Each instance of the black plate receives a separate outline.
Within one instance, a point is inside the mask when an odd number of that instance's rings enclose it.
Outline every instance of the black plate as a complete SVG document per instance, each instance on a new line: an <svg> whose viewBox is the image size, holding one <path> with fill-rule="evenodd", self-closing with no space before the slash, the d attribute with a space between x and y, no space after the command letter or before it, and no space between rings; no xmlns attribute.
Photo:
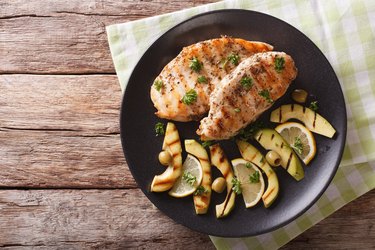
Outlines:
<svg viewBox="0 0 375 250"><path fill-rule="evenodd" d="M314 204L326 189L335 174L342 155L346 134L346 111L343 95L337 78L331 66L320 50L302 33L290 25L274 17L253 11L237 10L221 10L198 15L176 26L157 39L141 58L131 76L123 98L120 123L122 144L128 165L137 183L149 200L173 220L194 230L212 235L230 237L252 236L272 231L294 220ZM154 126L158 121L167 122L154 116L155 109L150 99L150 85L166 64L180 52L183 47L203 40L219 37L223 34L248 40L263 41L273 45L275 51L284 51L293 57L299 71L298 76L284 97L278 100L271 109L260 117L270 128L276 125L268 122L270 111L282 104L291 103L290 92L296 88L303 88L313 95L308 100L318 100L320 108L319 113L335 127L337 133L332 140L315 134L318 150L316 157L305 169L305 178L298 183L282 169L276 169L280 184L280 193L275 203L268 209L264 208L262 202L250 209L246 209L241 196L237 196L235 208L227 218L215 219L215 205L223 202L225 194L212 193L212 199L208 214L197 216L194 211L192 197L180 199L172 198L166 193L151 193L149 189L154 175L161 173L166 169L158 163L157 156L161 149L163 137L155 137ZM176 122L182 140L189 138L199 139L195 132L198 126L197 122L182 123ZM229 140L221 143L230 160L241 156L234 142ZM213 175L218 177L218 171L213 167Z"/></svg>

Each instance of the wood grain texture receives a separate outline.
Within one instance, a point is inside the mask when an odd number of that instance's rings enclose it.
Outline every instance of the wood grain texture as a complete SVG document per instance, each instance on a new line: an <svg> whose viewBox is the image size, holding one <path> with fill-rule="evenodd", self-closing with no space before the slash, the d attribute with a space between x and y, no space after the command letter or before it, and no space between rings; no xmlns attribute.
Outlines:
<svg viewBox="0 0 375 250"><path fill-rule="evenodd" d="M42 249L104 249L194 249L198 246L202 249L214 249L207 235L200 234L175 223L156 209L139 190L132 189L130 190L30 190L26 191L18 190L0 190L0 247L6 247L17 249L24 247L42 247Z"/></svg>
<svg viewBox="0 0 375 250"><path fill-rule="evenodd" d="M198 0L176 1L161 0L157 1L125 1L109 0L85 1L77 0L69 1L68 5L66 1L36 1L7 0L0 2L0 73L24 73L57 74L106 73L115 73L109 50L105 29L106 25L125 22L141 18L175 11L206 3L215 2L214 0Z"/></svg>

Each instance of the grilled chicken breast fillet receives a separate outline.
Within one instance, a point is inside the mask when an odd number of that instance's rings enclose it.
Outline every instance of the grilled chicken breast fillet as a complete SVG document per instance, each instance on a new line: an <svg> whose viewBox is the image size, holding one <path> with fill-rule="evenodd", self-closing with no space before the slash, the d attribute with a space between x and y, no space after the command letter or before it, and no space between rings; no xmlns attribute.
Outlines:
<svg viewBox="0 0 375 250"><path fill-rule="evenodd" d="M273 49L271 45L264 43L247 41L242 39L226 37L203 41L184 48L173 60L166 65L151 87L150 93L153 104L157 110L156 115L161 118L164 118L176 121L185 121L198 120L209 111L209 97L211 93L224 77L230 72L242 61L255 53L269 51ZM197 99L190 104L186 104L182 102L184 95L191 90L195 91ZM192 67L194 60L199 69ZM200 78L200 83L197 78Z"/></svg>
<svg viewBox="0 0 375 250"><path fill-rule="evenodd" d="M237 134L243 128L253 121L273 104L273 102L283 95L286 91L292 80L294 80L297 74L297 70L291 57L283 52L266 52L256 54L241 62L236 69L226 76L221 82L219 87L215 88L210 97L210 108L208 116L201 120L197 134L200 135L202 140L216 140L227 139Z"/></svg>

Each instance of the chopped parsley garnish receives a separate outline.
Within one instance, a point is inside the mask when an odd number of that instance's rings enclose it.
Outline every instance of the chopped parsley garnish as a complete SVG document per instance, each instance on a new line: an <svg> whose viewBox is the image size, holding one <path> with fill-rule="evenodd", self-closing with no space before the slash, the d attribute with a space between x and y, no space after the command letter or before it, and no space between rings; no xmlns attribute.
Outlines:
<svg viewBox="0 0 375 250"><path fill-rule="evenodd" d="M273 100L271 99L269 91L266 89L263 90L258 92L258 94L264 98L264 99L270 103L273 103Z"/></svg>
<svg viewBox="0 0 375 250"><path fill-rule="evenodd" d="M161 136L165 134L164 124L160 122L159 122L155 124L155 130L156 136Z"/></svg>
<svg viewBox="0 0 375 250"><path fill-rule="evenodd" d="M240 58L238 54L230 54L232 55L228 56L227 60L229 61L236 66L239 64L239 60Z"/></svg>
<svg viewBox="0 0 375 250"><path fill-rule="evenodd" d="M245 165L246 168L251 168L252 166L253 165L249 162L248 161Z"/></svg>
<svg viewBox="0 0 375 250"><path fill-rule="evenodd" d="M241 194L242 192L241 183L237 178L233 178L232 181L233 186L232 189L236 194Z"/></svg>
<svg viewBox="0 0 375 250"><path fill-rule="evenodd" d="M240 81L240 83L243 87L244 88L248 90L249 89L253 86L252 78L249 77L245 75Z"/></svg>
<svg viewBox="0 0 375 250"><path fill-rule="evenodd" d="M207 191L203 186L199 186L194 193L194 196L201 195L207 192Z"/></svg>
<svg viewBox="0 0 375 250"><path fill-rule="evenodd" d="M196 177L194 176L189 172L184 172L182 178L185 181L191 186L193 186L196 181Z"/></svg>
<svg viewBox="0 0 375 250"><path fill-rule="evenodd" d="M209 141L211 140L207 141L203 141L202 144L203 147L206 148L212 145L213 145L214 141Z"/></svg>
<svg viewBox="0 0 375 250"><path fill-rule="evenodd" d="M293 149L294 149L298 152L297 153L301 155L303 150L303 144L300 138L299 137L295 137L295 141L294 141L293 145L291 145Z"/></svg>
<svg viewBox="0 0 375 250"><path fill-rule="evenodd" d="M318 102L317 101L313 101L312 103L311 101L309 108L314 111L317 111L319 109L318 104Z"/></svg>
<svg viewBox="0 0 375 250"><path fill-rule="evenodd" d="M236 108L233 110L237 113L238 113L242 110L240 108Z"/></svg>
<svg viewBox="0 0 375 250"><path fill-rule="evenodd" d="M284 69L285 65L285 61L284 57L276 57L275 60L275 70L279 73Z"/></svg>
<svg viewBox="0 0 375 250"><path fill-rule="evenodd" d="M249 179L251 183L258 183L259 181L260 175L259 171L255 171L252 175L249 175Z"/></svg>
<svg viewBox="0 0 375 250"><path fill-rule="evenodd" d="M192 89L187 92L186 92L181 101L185 104L188 105L192 104L193 103L197 100L197 92L193 89Z"/></svg>
<svg viewBox="0 0 375 250"><path fill-rule="evenodd" d="M198 82L201 83L207 83L207 78L206 77L202 75L203 76L199 76L197 79Z"/></svg>
<svg viewBox="0 0 375 250"><path fill-rule="evenodd" d="M164 84L162 80L155 80L153 84L156 90L160 92L160 91L164 86Z"/></svg>
<svg viewBox="0 0 375 250"><path fill-rule="evenodd" d="M247 141L249 139L254 136L255 133L260 129L264 127L264 126L261 121L257 121L252 123L246 127L240 130L240 131L237 136L239 139Z"/></svg>
<svg viewBox="0 0 375 250"><path fill-rule="evenodd" d="M190 64L189 66L193 71L198 72L200 71L203 65L203 63L202 63L195 57L194 57L190 60Z"/></svg>

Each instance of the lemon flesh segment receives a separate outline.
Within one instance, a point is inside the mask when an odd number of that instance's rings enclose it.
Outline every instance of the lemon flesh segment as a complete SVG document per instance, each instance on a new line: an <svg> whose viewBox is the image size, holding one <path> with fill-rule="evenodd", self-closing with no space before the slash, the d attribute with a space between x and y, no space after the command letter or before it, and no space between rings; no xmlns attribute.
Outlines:
<svg viewBox="0 0 375 250"><path fill-rule="evenodd" d="M171 190L167 193L170 195L177 198L185 197L190 195L193 194L201 183L202 182L203 174L202 168L200 162L193 156L189 154L188 153L187 157L184 162L182 168L182 172L181 176L177 179ZM195 177L194 178L196 179L192 181L193 185L187 181L184 177L185 176Z"/></svg>
<svg viewBox="0 0 375 250"><path fill-rule="evenodd" d="M300 158L306 165L315 157L316 153L316 144L315 139L313 135L306 127L299 123L295 122L287 122L277 126L275 129L287 142L294 150ZM302 145L301 150L296 150L294 145L296 142L296 138L299 138Z"/></svg>
<svg viewBox="0 0 375 250"><path fill-rule="evenodd" d="M261 199L265 189L265 185L263 177L260 169L253 164L249 162L242 158L238 158L233 160L232 161L233 168L236 176L238 180L239 180L241 184L242 194L245 204L246 208L254 207ZM257 170L259 174L259 182L250 182L250 176L253 176Z"/></svg>

